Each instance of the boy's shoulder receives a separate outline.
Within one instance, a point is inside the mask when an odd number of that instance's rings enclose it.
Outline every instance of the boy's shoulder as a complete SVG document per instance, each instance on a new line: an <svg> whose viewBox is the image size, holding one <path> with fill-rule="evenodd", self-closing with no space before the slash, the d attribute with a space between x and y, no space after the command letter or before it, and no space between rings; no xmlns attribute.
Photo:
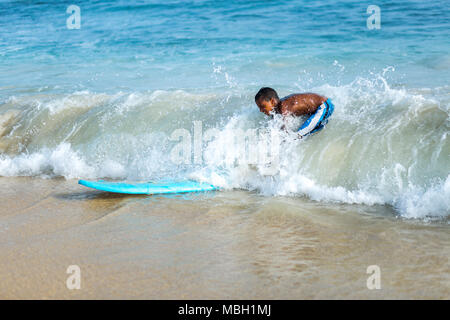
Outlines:
<svg viewBox="0 0 450 320"><path fill-rule="evenodd" d="M308 92L304 92L306 93L297 93L289 95L282 99L283 100L308 100L319 101L322 103L328 99L324 96L314 93Z"/></svg>

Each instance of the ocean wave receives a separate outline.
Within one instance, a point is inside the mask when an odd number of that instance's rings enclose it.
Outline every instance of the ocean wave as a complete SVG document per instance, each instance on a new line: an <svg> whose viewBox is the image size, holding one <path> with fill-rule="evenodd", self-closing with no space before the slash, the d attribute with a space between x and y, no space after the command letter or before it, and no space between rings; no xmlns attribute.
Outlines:
<svg viewBox="0 0 450 320"><path fill-rule="evenodd" d="M305 196L317 201L352 203L371 205L384 204L393 206L401 216L409 218L446 217L450 214L449 141L449 103L447 99L449 88L423 89L392 88L382 74L366 78L360 77L346 84L338 86L328 85L304 88L330 96L336 106L335 113L325 129L309 138L299 141L279 130L279 120L269 121L254 107L253 96L256 88L252 86L190 91L180 90L107 94L84 91L67 95L45 94L9 98L0 107L0 176L33 176L77 178L104 178L141 180L182 179L193 178L210 182L226 188L239 188L257 191L264 195ZM289 124L294 127L300 123L298 119ZM177 151L185 152L184 157L178 157Z"/></svg>

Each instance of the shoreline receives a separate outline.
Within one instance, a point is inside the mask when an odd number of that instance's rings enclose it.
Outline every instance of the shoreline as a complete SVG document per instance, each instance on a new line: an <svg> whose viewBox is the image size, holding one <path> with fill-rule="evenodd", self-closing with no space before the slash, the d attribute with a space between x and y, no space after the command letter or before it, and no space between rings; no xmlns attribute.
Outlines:
<svg viewBox="0 0 450 320"><path fill-rule="evenodd" d="M93 191L78 185L75 180L0 177L0 197L3 203L0 209L0 298L5 299L450 299L448 260L450 244L448 224L420 222L396 218L389 208L320 203L301 198L267 197L244 191L232 191L164 196L124 196ZM81 272L81 290L69 290L66 286L68 265L79 265ZM369 290L366 285L369 265L379 265L381 272L381 290Z"/></svg>

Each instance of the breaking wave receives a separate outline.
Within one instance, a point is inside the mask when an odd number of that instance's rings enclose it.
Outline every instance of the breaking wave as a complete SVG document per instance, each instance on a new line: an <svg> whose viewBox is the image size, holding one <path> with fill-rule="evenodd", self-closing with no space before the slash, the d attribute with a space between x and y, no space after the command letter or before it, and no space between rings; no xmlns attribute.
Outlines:
<svg viewBox="0 0 450 320"><path fill-rule="evenodd" d="M40 94L9 98L0 105L0 176L31 176L77 178L104 178L137 180L194 179L208 181L226 188L240 188L257 191L265 195L305 196L318 201L367 204L387 204L396 208L401 216L411 218L446 217L450 214L449 107L449 87L414 89L392 88L381 74L369 78L358 78L341 86L323 85L307 90L325 94L333 100L336 109L325 130L304 140L295 140L293 136L278 129L279 119L270 121L257 111L252 98L258 88L250 86L243 88L232 87L206 90L178 90L107 94L81 91L70 94ZM279 91L286 94L305 88L285 88ZM299 119L290 124L295 128Z"/></svg>

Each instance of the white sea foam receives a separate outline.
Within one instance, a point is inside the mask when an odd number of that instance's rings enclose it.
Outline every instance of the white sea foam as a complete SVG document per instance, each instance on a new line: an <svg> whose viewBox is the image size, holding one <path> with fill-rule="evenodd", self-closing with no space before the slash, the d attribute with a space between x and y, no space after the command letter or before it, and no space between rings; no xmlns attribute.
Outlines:
<svg viewBox="0 0 450 320"><path fill-rule="evenodd" d="M326 128L319 133L301 141L279 131L280 119L269 121L258 111L253 102L254 88L248 88L236 93L236 89L199 93L177 90L108 95L79 92L66 96L39 96L9 99L0 108L4 135L0 139L0 176L62 176L66 178L102 178L151 180L191 178L212 183L225 188L239 188L257 191L264 195L306 196L315 201L363 204L367 205L384 204L393 206L402 216L410 218L446 217L450 214L449 141L449 105L442 98L449 88L413 90L391 88L382 76L376 74L372 79L358 78L346 85L311 87L310 91L325 92L333 99L336 109ZM185 129L194 137L192 130L194 121L202 121L203 132L215 127L216 133L212 140L202 142L202 163L174 164L171 158L171 151L177 142L168 139L174 130ZM256 130L256 140L241 143L248 130ZM283 141L274 142L272 134L279 134ZM295 128L301 120L296 119L290 125Z"/></svg>
<svg viewBox="0 0 450 320"><path fill-rule="evenodd" d="M44 148L39 152L28 154L21 154L13 157L5 156L0 156L0 175L5 176L34 176L38 175L49 176L62 176L66 178L75 178L80 176L95 177L95 172L94 168L85 163L77 153L73 151L68 143L62 143L52 150Z"/></svg>

